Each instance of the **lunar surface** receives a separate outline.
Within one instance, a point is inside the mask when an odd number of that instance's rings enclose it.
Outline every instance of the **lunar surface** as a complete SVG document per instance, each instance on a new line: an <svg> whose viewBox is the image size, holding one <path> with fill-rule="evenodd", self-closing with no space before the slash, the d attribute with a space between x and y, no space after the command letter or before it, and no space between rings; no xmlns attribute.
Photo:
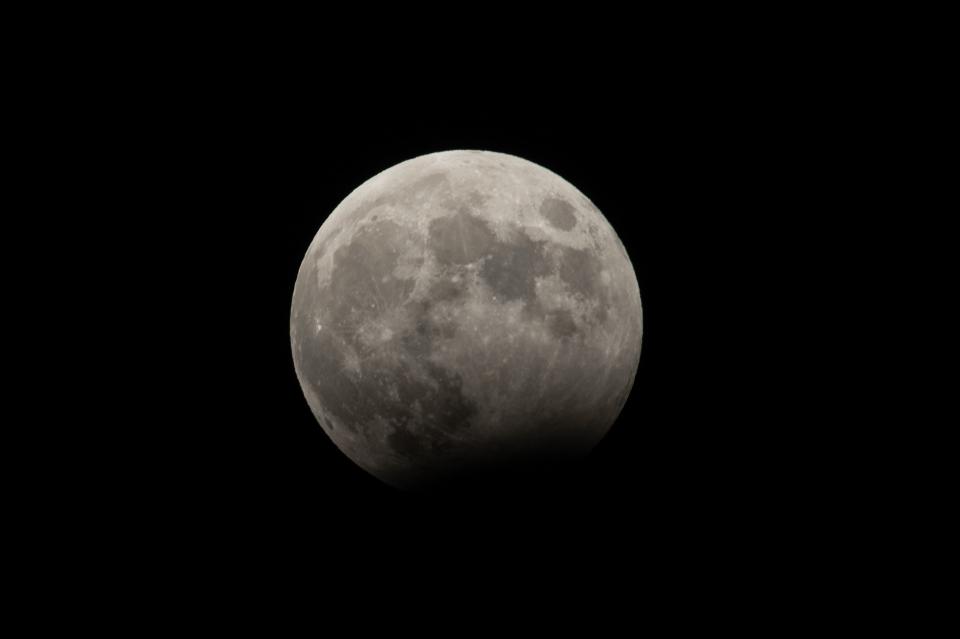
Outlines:
<svg viewBox="0 0 960 639"><path fill-rule="evenodd" d="M388 484L402 488L429 487L448 479L578 457L590 452L613 424L631 391L641 350L642 310L637 281L629 257L612 227L590 200L559 176L538 165L511 155L479 151L448 151L414 158L385 170L350 193L321 226L301 263L293 295L290 330L295 370L312 413L337 447L359 466Z"/></svg>

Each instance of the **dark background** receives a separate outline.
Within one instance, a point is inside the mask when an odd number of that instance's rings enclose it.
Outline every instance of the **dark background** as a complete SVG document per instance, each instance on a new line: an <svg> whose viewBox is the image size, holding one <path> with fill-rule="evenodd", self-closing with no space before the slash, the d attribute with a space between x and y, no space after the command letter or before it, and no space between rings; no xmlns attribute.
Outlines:
<svg viewBox="0 0 960 639"><path fill-rule="evenodd" d="M138 620L151 623L183 608L215 611L215 600L246 604L216 619L246 619L268 591L292 590L325 627L343 599L362 609L348 627L431 617L459 599L461 626L514 607L552 621L592 614L591 635L614 609L639 625L652 608L670 619L714 624L728 610L750 617L799 591L787 623L804 617L825 590L841 608L851 593L844 574L880 575L887 549L869 546L880 526L850 526L872 502L884 510L905 469L902 454L881 454L874 442L900 443L915 421L864 417L864 407L884 413L889 401L877 385L856 396L857 363L874 363L892 341L913 349L913 335L879 321L891 306L913 312L906 295L916 280L901 270L908 241L878 237L886 214L896 230L918 208L913 198L890 205L899 165L918 154L897 154L890 122L906 121L905 138L919 135L922 116L903 117L894 98L920 94L891 85L890 76L915 78L922 65L905 61L895 29L870 27L870 16L775 16L677 7L675 16L550 12L524 22L519 9L469 5L405 25L378 9L353 19L240 14L149 16L114 27L117 16L90 16L104 34L63 13L38 21L38 36L13 59L25 87L13 92L31 117L10 118L10 128L28 140L16 168L32 175L24 217L41 228L32 236L9 232L6 247L26 244L28 256L9 271L14 282L38 272L32 295L53 307L11 305L8 315L42 327L40 339L11 331L9 342L24 342L34 364L17 375L39 382L43 392L19 418L39 440L37 462L16 484L50 484L49 499L29 501L57 519L42 529L43 554L80 565L67 592L89 592L109 560L119 567L108 575L130 600L148 599L161 607ZM643 349L632 395L608 436L575 468L439 494L401 494L367 475L338 452L311 415L293 372L288 315L298 265L322 221L350 191L377 172L420 154L461 147L516 154L555 171L591 198L616 229L634 264L644 306ZM847 311L868 301L883 310L859 319ZM380 602L412 599L413 607L387 613ZM144 595L136 586L150 583L162 596ZM118 611L118 600L100 597L98 603ZM876 323L883 334L862 340Z"/></svg>
<svg viewBox="0 0 960 639"><path fill-rule="evenodd" d="M215 558L226 574L312 561L350 581L397 570L497 570L507 565L656 572L672 584L692 569L715 564L731 569L740 557L785 543L782 533L803 534L820 461L806 454L824 441L796 395L797 354L805 348L803 272L811 262L792 258L809 247L804 236L819 214L807 187L823 168L807 162L819 132L818 106L789 82L789 61L657 47L625 44L604 58L526 56L523 64L435 53L345 66L341 58L317 56L315 67L285 67L291 57L202 57L162 83L138 82L126 98L117 173L141 216L128 220L122 247L141 268L109 271L115 289L138 299L125 316L149 318L150 328L130 338L130 370L147 372L125 380L128 427L110 445L145 483L133 483L131 502L165 514L146 519L174 547L187 546L191 557ZM323 433L305 402L294 372L289 341L289 306L300 260L324 219L350 191L380 171L417 155L449 149L482 149L514 154L551 169L589 196L616 229L634 264L644 309L643 347L633 391L618 421L592 453L572 469L441 494L408 494L391 489L352 464ZM169 67L161 60L140 69L141 77L155 78ZM815 380L805 379L800 392L817 393Z"/></svg>
<svg viewBox="0 0 960 639"><path fill-rule="evenodd" d="M610 537L653 537L670 544L720 539L726 525L759 520L778 498L779 476L768 471L783 465L789 409L766 414L771 383L762 360L781 348L776 339L765 341L777 304L769 289L779 281L762 259L788 232L765 201L778 178L766 138L755 135L760 119L744 104L724 108L707 88L679 93L612 95L585 89L579 98L526 102L505 96L467 108L453 94L402 106L380 95L330 108L325 94L308 92L304 102L254 98L238 109L210 114L216 134L195 179L215 181L212 200L182 221L192 252L182 266L191 285L185 292L184 328L193 339L182 363L190 382L180 438L199 455L196 465L210 506L266 535L310 534L348 544L381 543L382 536L430 539L462 535L486 537L495 545L522 522L551 530L537 545L584 538L602 546ZM521 156L554 170L589 196L617 230L633 262L645 310L643 348L632 395L609 435L580 466L561 473L524 478L522 485L473 486L469 493L424 496L399 493L358 469L335 448L312 417L293 372L288 329L290 301L299 264L314 234L339 201L367 178L405 159L442 149L489 149ZM770 139L783 141L785 136L771 123Z"/></svg>

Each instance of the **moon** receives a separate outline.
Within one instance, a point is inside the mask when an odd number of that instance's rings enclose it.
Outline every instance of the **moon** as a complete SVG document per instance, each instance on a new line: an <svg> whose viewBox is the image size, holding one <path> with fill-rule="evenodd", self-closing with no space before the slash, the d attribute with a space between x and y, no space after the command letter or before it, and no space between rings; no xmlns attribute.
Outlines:
<svg viewBox="0 0 960 639"><path fill-rule="evenodd" d="M433 487L446 481L583 457L600 441L617 418L633 386L641 350L642 310L638 283L626 250L608 221L586 196L557 174L519 157L487 151L460 150L427 154L395 165L368 180L347 196L320 227L299 268L291 307L290 334L295 371L309 407L335 446L360 467L386 483L402 489Z"/></svg>

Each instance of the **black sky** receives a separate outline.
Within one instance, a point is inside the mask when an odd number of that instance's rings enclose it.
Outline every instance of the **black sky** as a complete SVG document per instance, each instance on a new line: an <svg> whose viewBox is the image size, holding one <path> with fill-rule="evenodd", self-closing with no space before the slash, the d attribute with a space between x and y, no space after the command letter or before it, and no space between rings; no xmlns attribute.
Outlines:
<svg viewBox="0 0 960 639"><path fill-rule="evenodd" d="M789 363L807 339L801 328L782 319L804 318L803 264L782 258L800 249L802 234L820 215L806 189L813 171L804 159L817 139L817 120L790 83L781 82L785 67L778 61L671 48L666 38L656 46L626 44L575 64L551 56L525 56L525 63L437 55L408 68L388 57L347 66L337 57L318 56L314 65L287 66L282 52L270 58L205 56L192 68L182 59L162 85L137 82L128 94L116 160L131 214L112 231L138 269L109 271L116 290L138 297L124 311L131 317L149 317L153 329L131 340L131 370L147 370L151 384L131 380L123 399L129 428L114 444L125 465L147 480L134 488L133 502L163 505L170 536L222 558L249 553L295 561L313 553L329 570L348 575L357 561L484 564L484 557L558 565L640 566L726 562L745 544L764 544L764 532L793 524L790 505L803 506L802 488L818 481L804 454L825 438L794 397ZM460 148L492 150L524 157L556 172L591 198L617 231L634 264L644 308L643 348L633 392L615 426L590 456L570 472L452 494L422 496L399 493L361 471L335 448L312 417L294 374L289 341L289 304L300 260L323 220L350 191L377 172L417 155Z"/></svg>

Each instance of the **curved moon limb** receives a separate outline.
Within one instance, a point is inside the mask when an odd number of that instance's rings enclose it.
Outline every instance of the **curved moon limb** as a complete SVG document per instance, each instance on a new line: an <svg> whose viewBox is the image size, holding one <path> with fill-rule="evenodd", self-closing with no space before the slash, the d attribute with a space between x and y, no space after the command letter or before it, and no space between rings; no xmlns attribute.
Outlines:
<svg viewBox="0 0 960 639"><path fill-rule="evenodd" d="M421 156L389 168L361 185L344 199L319 229L300 266L291 306L291 343L296 372L309 406L328 436L355 463L388 484L404 488L430 486L449 478L512 466L579 457L590 451L614 423L632 388L641 352L642 310L637 279L621 241L598 209L572 185L543 167L510 155L480 151L448 151Z"/></svg>

